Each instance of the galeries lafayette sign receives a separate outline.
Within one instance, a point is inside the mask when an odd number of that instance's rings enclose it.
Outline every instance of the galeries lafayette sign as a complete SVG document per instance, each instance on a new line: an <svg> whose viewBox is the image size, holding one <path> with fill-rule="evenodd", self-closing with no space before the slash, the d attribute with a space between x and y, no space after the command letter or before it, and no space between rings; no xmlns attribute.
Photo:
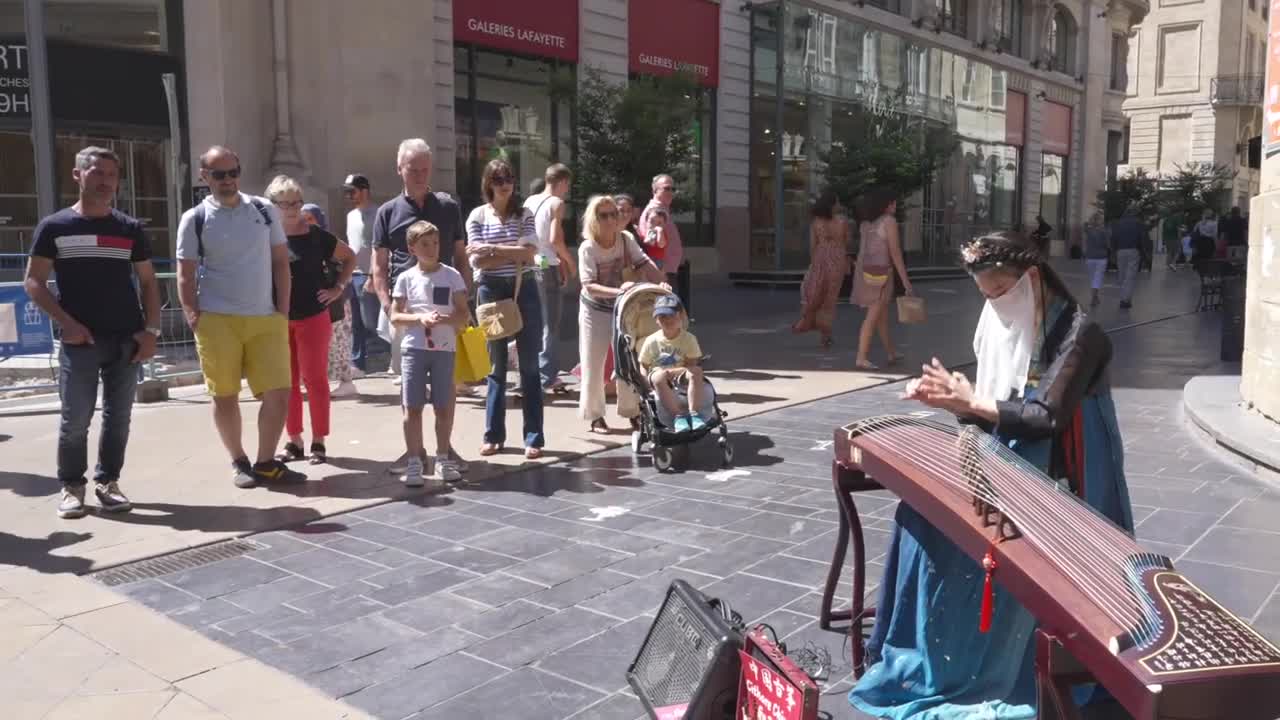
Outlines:
<svg viewBox="0 0 1280 720"><path fill-rule="evenodd" d="M469 0L454 4L454 40L525 54L568 61L577 63L579 49L578 0L545 0L513 2L505 0Z"/></svg>
<svg viewBox="0 0 1280 720"><path fill-rule="evenodd" d="M704 86L713 87L718 85L720 4L707 0L630 0L628 23L629 68L632 73L648 75L668 75L677 72L688 73Z"/></svg>

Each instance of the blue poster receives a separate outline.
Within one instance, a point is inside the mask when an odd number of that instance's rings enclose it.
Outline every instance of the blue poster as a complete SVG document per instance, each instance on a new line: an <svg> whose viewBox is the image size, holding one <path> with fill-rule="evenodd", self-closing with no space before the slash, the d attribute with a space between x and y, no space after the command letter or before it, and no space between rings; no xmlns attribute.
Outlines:
<svg viewBox="0 0 1280 720"><path fill-rule="evenodd" d="M47 354L53 352L53 336L50 318L30 299L21 283L0 283L0 357Z"/></svg>

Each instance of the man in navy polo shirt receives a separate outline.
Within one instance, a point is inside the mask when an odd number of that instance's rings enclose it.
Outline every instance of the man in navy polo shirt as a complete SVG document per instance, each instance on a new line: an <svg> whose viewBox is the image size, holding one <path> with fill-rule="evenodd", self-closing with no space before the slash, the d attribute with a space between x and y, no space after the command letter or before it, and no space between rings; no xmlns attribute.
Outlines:
<svg viewBox="0 0 1280 720"><path fill-rule="evenodd" d="M431 191L432 152L430 147L421 137L402 140L397 151L397 171L403 182L403 192L380 206L373 221L371 274L384 316L390 317L391 293L395 280L401 272L416 265L417 260L408 249L406 234L409 227L419 220L429 221L439 229L441 262L454 268L463 276L470 296L473 281L466 254L466 242L459 205L448 193ZM400 345L397 327L391 326L391 370L394 384L400 384ZM468 464L451 449L450 457L461 472L467 472ZM392 474L403 472L403 463L391 467Z"/></svg>
<svg viewBox="0 0 1280 720"><path fill-rule="evenodd" d="M161 304L159 290L142 224L112 207L119 183L120 159L112 150L90 146L77 153L72 176L80 190L77 203L43 219L37 227L25 281L26 293L62 328L59 377L61 408L56 474L63 487L57 513L62 519L83 517L88 465L88 434L101 380L103 416L94 480L96 496L104 512L128 512L132 504L116 485L124 463L139 363L154 355L160 333ZM57 297L47 288L51 272L57 275ZM142 309L134 285L135 273L142 299Z"/></svg>

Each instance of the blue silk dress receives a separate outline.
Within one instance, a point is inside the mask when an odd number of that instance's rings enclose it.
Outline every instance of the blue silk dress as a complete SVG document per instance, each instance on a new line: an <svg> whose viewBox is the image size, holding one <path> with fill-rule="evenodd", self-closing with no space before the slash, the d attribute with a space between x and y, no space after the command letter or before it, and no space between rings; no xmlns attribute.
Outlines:
<svg viewBox="0 0 1280 720"><path fill-rule="evenodd" d="M983 569L904 502L897 511L896 526L886 558L875 625L867 645L869 669L848 695L853 706L868 715L895 720L1030 720L1036 717L1034 662L1035 619L1009 593L995 585L992 627L987 634L978 632L984 584ZM1000 421L991 429L995 438L1052 477L1065 478L1086 502L1131 534L1134 522L1123 470L1123 446L1105 371L1110 355L1110 343L1097 325L1087 320L1076 304L1060 300L1050 305L1045 326L1053 329L1042 344L1023 398L999 403Z"/></svg>

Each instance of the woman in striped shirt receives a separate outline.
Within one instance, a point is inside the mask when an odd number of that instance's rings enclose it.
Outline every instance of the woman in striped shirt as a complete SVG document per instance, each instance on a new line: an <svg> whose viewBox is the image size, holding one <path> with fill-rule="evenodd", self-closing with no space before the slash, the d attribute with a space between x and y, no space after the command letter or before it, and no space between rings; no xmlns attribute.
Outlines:
<svg viewBox="0 0 1280 720"><path fill-rule="evenodd" d="M466 223L468 259L474 271L477 289L477 304L515 298L522 317L522 330L515 336L522 393L523 428L526 459L541 458L544 443L543 424L543 398L538 359L541 348L542 314L533 269L537 240L533 215L524 208L515 186L515 174L507 161L495 158L486 165L482 178L482 193L487 202L472 211ZM488 380L484 441L480 453L483 457L501 452L506 440L505 409L508 357L508 340L488 342L491 371ZM517 294L517 272L524 275Z"/></svg>

